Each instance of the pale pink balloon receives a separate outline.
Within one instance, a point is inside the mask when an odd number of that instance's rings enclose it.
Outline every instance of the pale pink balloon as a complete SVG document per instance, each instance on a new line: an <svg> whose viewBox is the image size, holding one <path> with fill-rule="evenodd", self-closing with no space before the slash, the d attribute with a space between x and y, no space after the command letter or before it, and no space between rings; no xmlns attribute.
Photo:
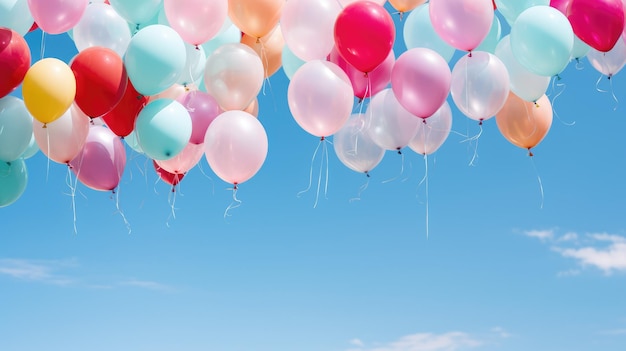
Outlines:
<svg viewBox="0 0 626 351"><path fill-rule="evenodd" d="M71 29L79 22L87 7L89 0L28 0L28 6L33 17L38 26L45 32L51 34L61 34Z"/></svg>
<svg viewBox="0 0 626 351"><path fill-rule="evenodd" d="M80 152L70 162L70 167L80 181L85 185L95 190L104 191L109 191L113 190L118 186L125 168L126 160L126 152L120 137L114 134L111 130L106 127L93 124L90 128L84 145Z"/></svg>
<svg viewBox="0 0 626 351"><path fill-rule="evenodd" d="M403 108L390 89L385 89L373 97L366 113L367 118L366 123L366 127L368 134L375 143L386 150L400 150L409 144L422 120Z"/></svg>
<svg viewBox="0 0 626 351"><path fill-rule="evenodd" d="M268 149L268 139L264 128L257 118L244 111L233 110L222 113L214 120L207 130L204 145L206 158L211 168L217 176L226 182L236 185L243 183L255 175L264 163Z"/></svg>
<svg viewBox="0 0 626 351"><path fill-rule="evenodd" d="M475 49L484 39L489 33L494 18L493 4L491 0L430 0L429 12L431 21L436 33L445 41L450 45L460 50L471 51Z"/></svg>
<svg viewBox="0 0 626 351"><path fill-rule="evenodd" d="M193 45L199 45L211 39L217 35L226 19L228 14L228 0L164 0L164 11L170 26L181 36L183 40Z"/></svg>
<svg viewBox="0 0 626 351"><path fill-rule="evenodd" d="M189 143L181 152L171 159L165 160L155 160L158 166L170 173L175 174L185 174L196 165L197 165L204 153L204 147L203 143L199 144Z"/></svg>
<svg viewBox="0 0 626 351"><path fill-rule="evenodd" d="M149 97L148 102L151 102L155 100L165 98L174 100L178 100L186 94L192 88L175 83L167 89L159 94L153 95Z"/></svg>
<svg viewBox="0 0 626 351"><path fill-rule="evenodd" d="M298 124L307 132L318 137L326 137L332 135L341 128L350 117L354 100L352 85L347 75L340 67L333 63L319 60L314 60L306 63L297 70L289 84L288 91L288 101L291 113Z"/></svg>
<svg viewBox="0 0 626 351"><path fill-rule="evenodd" d="M449 104L446 101L436 113L424 120L424 123L419 124L416 134L410 142L409 147L415 152L422 155L428 155L433 153L438 150L448 137L450 133L452 124L452 112Z"/></svg>
<svg viewBox="0 0 626 351"><path fill-rule="evenodd" d="M43 124L35 119L33 122L33 129L36 142L40 149L50 160L63 164L67 164L79 153L83 146L88 135L90 123L89 118L76 107L73 104L60 118L52 122L46 124L45 129Z"/></svg>
<svg viewBox="0 0 626 351"><path fill-rule="evenodd" d="M391 76L392 89L394 94L402 106L414 115L423 118L427 118L436 112L442 105L446 99L450 90L451 78L451 73L447 62L441 55L431 49L423 48L414 48L408 50L401 55L396 62L393 68Z"/></svg>
<svg viewBox="0 0 626 351"><path fill-rule="evenodd" d="M343 8L352 3L362 1L368 1L376 3L382 6L383 5L385 4L387 0L334 0L336 1L340 4L342 8Z"/></svg>
<svg viewBox="0 0 626 351"><path fill-rule="evenodd" d="M220 114L223 112L214 98L209 94L199 91L190 91L182 95L178 100L188 111L192 121L192 134L190 139L190 143L197 144L202 144L208 127L213 120Z"/></svg>

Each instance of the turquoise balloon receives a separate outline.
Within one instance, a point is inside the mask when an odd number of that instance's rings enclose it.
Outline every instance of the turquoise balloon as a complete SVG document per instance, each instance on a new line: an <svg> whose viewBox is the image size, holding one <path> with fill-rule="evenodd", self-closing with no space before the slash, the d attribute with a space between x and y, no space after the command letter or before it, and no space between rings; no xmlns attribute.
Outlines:
<svg viewBox="0 0 626 351"><path fill-rule="evenodd" d="M490 30L487 36L475 50L476 51L485 51L494 54L497 46L501 38L502 30L500 21L497 16L494 16L493 22Z"/></svg>
<svg viewBox="0 0 626 351"><path fill-rule="evenodd" d="M585 43L576 36L574 36L574 43L571 55L571 57L575 59L579 59L585 57L589 52L591 48L590 46Z"/></svg>
<svg viewBox="0 0 626 351"><path fill-rule="evenodd" d="M22 100L13 96L7 96L0 99L0 161L10 162L20 158L28 146L33 136L33 119L27 110Z"/></svg>
<svg viewBox="0 0 626 351"><path fill-rule="evenodd" d="M0 0L0 27L10 28L23 36L27 34L34 22L34 20L29 9L28 2L27 0Z"/></svg>
<svg viewBox="0 0 626 351"><path fill-rule="evenodd" d="M282 68L286 75L290 80L294 74L305 62L305 61L296 56L288 47L289 46L285 45L282 51Z"/></svg>
<svg viewBox="0 0 626 351"><path fill-rule="evenodd" d="M429 4L427 3L419 6L410 13L405 20L403 33L405 45L409 49L421 47L433 50L440 54L445 60L449 62L453 56L456 49L445 42L435 31L430 19L429 8Z"/></svg>
<svg viewBox="0 0 626 351"><path fill-rule="evenodd" d="M192 121L188 111L183 105L174 100L165 98L155 100L151 102L142 109L135 122L135 132L140 147L147 156L155 160L166 160L174 157L182 151L188 143L190 139L192 131Z"/></svg>
<svg viewBox="0 0 626 351"><path fill-rule="evenodd" d="M0 162L0 208L10 205L20 198L26 188L28 178L26 166L23 159L18 159L11 162Z"/></svg>
<svg viewBox="0 0 626 351"><path fill-rule="evenodd" d="M172 28L162 25L151 25L138 31L131 40L127 49L124 60L129 79L138 92L145 96L155 95L164 91L178 81L184 70L186 63L186 51L184 41Z"/></svg>
<svg viewBox="0 0 626 351"><path fill-rule="evenodd" d="M139 144L135 131L132 131L128 136L124 137L124 140L129 147L135 151L140 154L144 154L144 153Z"/></svg>
<svg viewBox="0 0 626 351"><path fill-rule="evenodd" d="M142 25L156 16L162 4L163 0L109 0L110 3L116 11L116 12L130 23L137 25Z"/></svg>
<svg viewBox="0 0 626 351"><path fill-rule="evenodd" d="M234 25L230 25L227 29L222 32L212 39L201 45L204 48L207 59L216 49L225 44L234 43L239 43L241 39L241 31Z"/></svg>
<svg viewBox="0 0 626 351"><path fill-rule="evenodd" d="M536 74L544 76L554 76L561 72L568 64L574 43L574 34L568 19L557 9L547 6L534 6L524 11L516 20L511 29L510 36L511 49L517 60L530 71Z"/></svg>
<svg viewBox="0 0 626 351"><path fill-rule="evenodd" d="M498 10L503 16L510 25L512 25L520 14L527 9L534 6L549 6L551 0L495 0L496 5Z"/></svg>
<svg viewBox="0 0 626 351"><path fill-rule="evenodd" d="M21 156L24 160L28 159L32 157L40 151L39 147L34 136L34 133L31 133L31 138L29 143L26 149Z"/></svg>

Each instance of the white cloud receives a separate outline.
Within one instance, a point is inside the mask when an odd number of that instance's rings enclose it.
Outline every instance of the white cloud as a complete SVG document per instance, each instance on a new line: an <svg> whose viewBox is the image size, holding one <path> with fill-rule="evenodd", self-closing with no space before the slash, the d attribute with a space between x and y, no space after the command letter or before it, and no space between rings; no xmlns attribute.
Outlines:
<svg viewBox="0 0 626 351"><path fill-rule="evenodd" d="M118 285L125 286L135 287L140 288L151 290L161 291L165 291L170 292L175 290L173 287L160 283L152 281L132 279L119 282Z"/></svg>
<svg viewBox="0 0 626 351"><path fill-rule="evenodd" d="M449 332L441 334L425 333L420 333L404 336L397 340L384 345L370 348L365 348L353 349L349 351L449 351L466 350L483 345L483 342L475 339L466 333L460 332Z"/></svg>
<svg viewBox="0 0 626 351"><path fill-rule="evenodd" d="M542 241L551 240L554 236L554 231L552 230L528 230L530 231L525 231L524 234L530 237L538 238Z"/></svg>
<svg viewBox="0 0 626 351"><path fill-rule="evenodd" d="M17 259L5 258L0 260L0 275L5 275L20 280L57 285L68 285L74 283L73 279L59 273L59 272L68 268L78 267L77 260L39 260Z"/></svg>
<svg viewBox="0 0 626 351"><path fill-rule="evenodd" d="M565 234L557 239L557 241L562 242L567 242L576 241L578 240L578 236L576 233L572 232L569 232Z"/></svg>
<svg viewBox="0 0 626 351"><path fill-rule="evenodd" d="M497 327L493 327L491 330L492 333L494 333L501 338L505 339L506 338L510 338L512 335L502 327L498 326Z"/></svg>
<svg viewBox="0 0 626 351"><path fill-rule="evenodd" d="M364 344L360 339L356 338L353 339L349 341L350 344L355 346L362 347L364 346Z"/></svg>
<svg viewBox="0 0 626 351"><path fill-rule="evenodd" d="M570 277L579 275L581 273L580 270L576 269L569 269L571 270L562 271L558 272L557 275L559 277Z"/></svg>

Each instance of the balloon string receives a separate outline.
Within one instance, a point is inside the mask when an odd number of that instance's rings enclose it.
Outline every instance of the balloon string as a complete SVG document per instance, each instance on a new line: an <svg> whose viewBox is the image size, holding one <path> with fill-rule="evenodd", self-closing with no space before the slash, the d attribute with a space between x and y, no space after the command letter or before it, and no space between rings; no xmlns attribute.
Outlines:
<svg viewBox="0 0 626 351"><path fill-rule="evenodd" d="M401 157L401 162L400 173L396 176L392 178L386 180L381 183L385 184L396 180L402 176L404 172L404 168L405 158L404 153L402 153L400 149L398 149L398 153Z"/></svg>
<svg viewBox="0 0 626 351"><path fill-rule="evenodd" d="M45 128L45 124L44 123L44 127L45 129L47 146L46 150L49 156L50 154L51 156L50 147L50 142L49 129L47 128ZM49 174L50 170L50 165L51 161L50 157L47 157L46 174L46 183L48 183Z"/></svg>
<svg viewBox="0 0 626 351"><path fill-rule="evenodd" d="M328 144L331 142L325 139L325 141L323 147L324 154L325 160L325 180L324 195L325 199L328 199L327 193L328 195L329 175L329 155L327 143Z"/></svg>
<svg viewBox="0 0 626 351"><path fill-rule="evenodd" d="M44 59L45 55L45 34L46 34L42 29L42 35L40 48L41 54L41 59Z"/></svg>
<svg viewBox="0 0 626 351"><path fill-rule="evenodd" d="M215 185L213 180L210 176L206 174L202 166L202 162L198 163L199 168L201 173L211 182L212 188L212 193L214 196L215 192Z"/></svg>
<svg viewBox="0 0 626 351"><path fill-rule="evenodd" d="M555 76L552 81L552 90L555 94L555 95L551 102L553 113L562 124L567 126L571 126L575 125L576 121L567 122L560 118L556 108L556 103L558 98L565 92L566 86L564 83L558 83L560 76Z"/></svg>
<svg viewBox="0 0 626 351"><path fill-rule="evenodd" d="M73 183L71 167L68 163L67 168L67 172L66 183L70 190L70 194L72 206L73 220L73 226L74 234L77 235L77 223L76 204L75 200L77 183ZM77 173L76 182L78 179L78 175Z"/></svg>
<svg viewBox="0 0 626 351"><path fill-rule="evenodd" d="M596 90L601 93L607 93L608 91L600 89L599 84L600 86L600 83L605 76L602 74L601 74L598 79L596 83Z"/></svg>
<svg viewBox="0 0 626 351"><path fill-rule="evenodd" d="M358 193L356 197L350 199L349 202L351 203L355 201L359 201L361 200L361 196L364 191L368 189L370 182L370 175L368 171L364 172L364 173L366 176L366 182L362 185L359 188Z"/></svg>
<svg viewBox="0 0 626 351"><path fill-rule="evenodd" d="M424 176L418 185L418 189L423 184L425 184L425 192L426 200L425 209L425 213L426 219L425 217L426 232L427 240L429 237L429 177L428 158L428 154L423 154L424 158L425 172Z"/></svg>
<svg viewBox="0 0 626 351"><path fill-rule="evenodd" d="M475 161L478 157L478 142L483 132L482 121L479 124L479 133L462 141L461 142L461 143L468 142L468 145L471 145L472 142L475 142L474 152L472 158L469 163L469 166L475 166Z"/></svg>
<svg viewBox="0 0 626 351"><path fill-rule="evenodd" d="M130 235L132 231L131 226L124 213L121 209L119 202L119 197L120 189L118 185L117 192L114 188L113 192L115 195L115 199L116 213L119 213L128 231L129 236Z"/></svg>
<svg viewBox="0 0 626 351"><path fill-rule="evenodd" d="M176 186L172 184L172 189L169 193L168 198L168 202L171 208L171 211L167 219L166 224L167 227L170 228L170 219L176 219L176 210L175 206L177 197ZM179 175L175 174L175 179L177 179Z"/></svg>
<svg viewBox="0 0 626 351"><path fill-rule="evenodd" d="M237 194L238 188L237 184L234 184L233 188L229 188L226 190L232 190L232 200L231 204L227 207L224 213L224 219L231 216L230 211L237 208L241 206L242 202L242 201L237 198Z"/></svg>
<svg viewBox="0 0 626 351"><path fill-rule="evenodd" d="M576 62L575 68L580 71L584 69L584 65L582 61L578 58L575 58Z"/></svg>
<svg viewBox="0 0 626 351"><path fill-rule="evenodd" d="M537 181L538 181L541 198L540 209L543 209L544 201L544 190L541 178L539 174L538 170L534 161L534 157L532 157L532 153L530 159L530 160L537 177Z"/></svg>
<svg viewBox="0 0 626 351"><path fill-rule="evenodd" d="M616 111L619 105L619 101L617 97L616 96L613 86L613 80L611 75L609 75L608 78L610 87L610 91L615 102L615 106L614 106L613 110Z"/></svg>
<svg viewBox="0 0 626 351"><path fill-rule="evenodd" d="M307 188L297 193L297 197L299 198L303 194L307 192L311 189L312 185L313 173L313 167L316 157L321 145L322 145L323 139L321 139L316 148L311 159L310 171L309 178L309 182Z"/></svg>

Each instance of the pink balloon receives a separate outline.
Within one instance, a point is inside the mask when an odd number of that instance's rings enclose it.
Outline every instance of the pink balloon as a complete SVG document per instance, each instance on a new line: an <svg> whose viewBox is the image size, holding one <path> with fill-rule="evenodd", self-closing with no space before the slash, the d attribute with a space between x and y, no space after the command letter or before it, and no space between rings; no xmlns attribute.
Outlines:
<svg viewBox="0 0 626 351"><path fill-rule="evenodd" d="M343 7L345 7L351 4L356 2L369 1L376 3L382 6L385 4L386 0L334 0L336 1Z"/></svg>
<svg viewBox="0 0 626 351"><path fill-rule="evenodd" d="M347 75L340 67L333 63L319 60L314 60L306 63L297 70L289 84L288 91L288 101L291 113L298 124L306 131L314 136L325 137L332 135L341 128L350 117L354 100L352 85Z"/></svg>
<svg viewBox="0 0 626 351"><path fill-rule="evenodd" d="M203 143L199 144L189 143L181 152L171 159L165 160L155 160L157 165L169 173L176 174L185 174L199 162L204 153L204 147Z"/></svg>
<svg viewBox="0 0 626 351"><path fill-rule="evenodd" d="M450 90L451 78L451 73L448 64L444 58L436 52L430 49L424 48L414 48L407 51L400 56L393 67L391 79L393 92L396 97L402 106L416 116L423 118L427 118L436 112L442 105L446 99Z"/></svg>
<svg viewBox="0 0 626 351"><path fill-rule="evenodd" d="M243 183L255 175L264 163L268 149L268 140L265 130L258 119L246 112L237 110L232 110L223 113L214 120L207 130L204 146L206 158L212 170L224 181L236 185Z"/></svg>
<svg viewBox="0 0 626 351"><path fill-rule="evenodd" d="M192 134L190 139L190 143L197 144L202 144L208 127L213 120L220 114L223 112L214 98L209 94L199 91L189 91L179 98L179 101L188 111L192 121Z"/></svg>
<svg viewBox="0 0 626 351"><path fill-rule="evenodd" d="M85 185L95 190L104 191L110 191L115 189L119 185L126 163L126 154L124 146L120 138L114 134L111 130L103 126L92 125L89 129L85 144L81 150L70 163L70 167L80 181Z"/></svg>
<svg viewBox="0 0 626 351"><path fill-rule="evenodd" d="M366 123L368 134L375 143L386 150L400 150L409 144L416 132L419 124L424 122L402 107L390 89L385 89L372 98L366 114L370 118Z"/></svg>
<svg viewBox="0 0 626 351"><path fill-rule="evenodd" d="M493 20L494 14L492 1L488 0L430 0L429 10L431 21L436 33L445 41L452 46L460 50L471 51L475 49L484 39L489 33Z"/></svg>
<svg viewBox="0 0 626 351"><path fill-rule="evenodd" d="M151 102L156 100L165 98L175 100L177 100L182 97L186 93L192 89L183 85L175 83L164 91L158 94L150 96L148 102Z"/></svg>
<svg viewBox="0 0 626 351"><path fill-rule="evenodd" d="M395 27L392 18L385 8L376 3L368 1L359 1L346 6L338 16L335 22L334 33L335 45L343 58L361 72L370 72L383 62L392 49L395 38Z"/></svg>
<svg viewBox="0 0 626 351"><path fill-rule="evenodd" d="M572 26L575 35L588 45L597 50L603 52L608 52L614 47L624 30L624 8L622 0L571 0L567 12L567 16Z"/></svg>
<svg viewBox="0 0 626 351"><path fill-rule="evenodd" d="M79 153L83 146L89 132L90 118L83 113L74 105L58 119L52 122L46 124L45 129L43 124L35 119L33 121L33 130L36 142L43 153L50 159L58 163L67 164Z"/></svg>
<svg viewBox="0 0 626 351"><path fill-rule="evenodd" d="M551 0L549 6L555 8L565 15L567 15L567 9L571 0Z"/></svg>
<svg viewBox="0 0 626 351"><path fill-rule="evenodd" d="M89 0L28 0L28 6L33 17L38 26L45 32L51 34L58 34L63 33L71 29L79 22L87 7Z"/></svg>
<svg viewBox="0 0 626 351"><path fill-rule="evenodd" d="M199 45L211 39L217 35L228 15L228 0L164 0L164 11L170 26L181 36L183 40L193 45Z"/></svg>
<svg viewBox="0 0 626 351"><path fill-rule="evenodd" d="M343 59L336 48L333 48L329 56L329 61L334 63L341 67L348 76L352 84L355 96L361 99L374 96L379 92L387 87L391 80L391 75L392 69L395 63L395 56L393 51L390 51L386 59L377 67L371 72L366 75L360 71Z"/></svg>

